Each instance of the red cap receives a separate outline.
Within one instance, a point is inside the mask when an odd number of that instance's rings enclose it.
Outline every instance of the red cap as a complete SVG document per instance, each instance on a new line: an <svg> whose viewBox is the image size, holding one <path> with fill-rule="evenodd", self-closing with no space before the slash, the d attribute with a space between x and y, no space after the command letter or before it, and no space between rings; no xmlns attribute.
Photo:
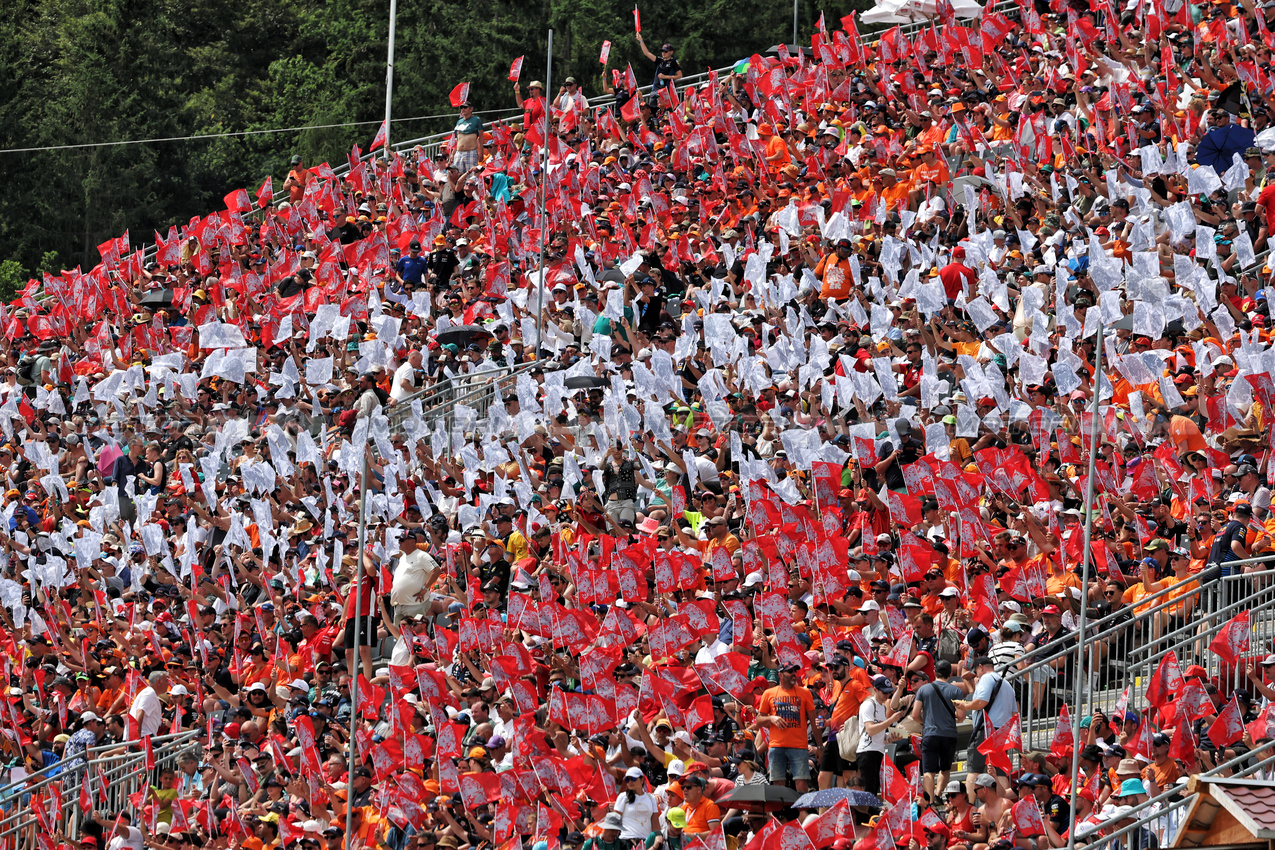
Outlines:
<svg viewBox="0 0 1275 850"><path fill-rule="evenodd" d="M953 249L952 256L954 260L964 259L966 255L965 248L958 246Z"/></svg>
<svg viewBox="0 0 1275 850"><path fill-rule="evenodd" d="M1202 679L1208 679L1208 672L1200 665L1190 665L1183 674L1184 678L1188 678L1198 677Z"/></svg>
<svg viewBox="0 0 1275 850"><path fill-rule="evenodd" d="M1056 615L1061 614L1060 608L1056 605L1051 604L1046 606L1042 609L1042 614L1049 614Z"/></svg>

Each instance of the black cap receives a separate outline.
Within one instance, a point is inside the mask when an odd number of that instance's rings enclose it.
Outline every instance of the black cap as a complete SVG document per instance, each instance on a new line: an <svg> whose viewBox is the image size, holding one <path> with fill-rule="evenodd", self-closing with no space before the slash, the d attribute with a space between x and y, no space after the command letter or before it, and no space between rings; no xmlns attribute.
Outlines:
<svg viewBox="0 0 1275 850"><path fill-rule="evenodd" d="M419 240L415 239L412 239L409 244L409 250L417 250L421 248L421 244Z"/></svg>

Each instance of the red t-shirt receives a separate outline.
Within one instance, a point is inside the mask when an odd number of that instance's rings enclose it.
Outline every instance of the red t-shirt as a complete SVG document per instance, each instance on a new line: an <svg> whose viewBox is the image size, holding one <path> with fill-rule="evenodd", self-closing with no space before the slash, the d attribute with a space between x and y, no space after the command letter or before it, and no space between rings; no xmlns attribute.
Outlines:
<svg viewBox="0 0 1275 850"><path fill-rule="evenodd" d="M954 300L962 292L963 284L967 285L970 292L974 292L977 276L973 270L961 263L953 262L940 269L939 275L944 287L947 299Z"/></svg>

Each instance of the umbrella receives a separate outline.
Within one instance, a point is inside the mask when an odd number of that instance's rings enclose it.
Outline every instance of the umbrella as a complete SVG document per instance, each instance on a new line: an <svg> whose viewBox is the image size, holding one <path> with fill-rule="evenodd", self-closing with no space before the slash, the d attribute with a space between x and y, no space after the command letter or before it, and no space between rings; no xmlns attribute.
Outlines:
<svg viewBox="0 0 1275 850"><path fill-rule="evenodd" d="M1234 154L1238 153L1242 154L1244 150L1252 145L1255 135L1252 130L1236 125L1229 125L1211 130L1199 143L1196 154L1196 162L1202 166L1212 166L1219 175L1231 167Z"/></svg>
<svg viewBox="0 0 1275 850"><path fill-rule="evenodd" d="M1239 115L1247 111L1243 105L1244 85L1241 81L1237 81L1220 93L1216 106L1232 114Z"/></svg>
<svg viewBox="0 0 1275 850"><path fill-rule="evenodd" d="M593 376L582 376L567 377L564 381L564 388L572 390L579 389L605 388L610 386L610 382L606 378Z"/></svg>
<svg viewBox="0 0 1275 850"><path fill-rule="evenodd" d="M476 325L461 325L447 328L437 334L436 339L439 345L455 344L462 348L472 342L478 342L483 345L492 337L491 333L483 327Z"/></svg>
<svg viewBox="0 0 1275 850"><path fill-rule="evenodd" d="M827 808L844 799L852 806L879 808L881 804L879 799L874 795L865 791L836 787L807 793L798 798L792 805L793 808Z"/></svg>
<svg viewBox="0 0 1275 850"><path fill-rule="evenodd" d="M716 802L720 804L727 804L732 808L753 811L775 811L791 807L799 796L796 791L785 786L771 785L750 785L737 788Z"/></svg>
<svg viewBox="0 0 1275 850"><path fill-rule="evenodd" d="M165 288L159 288L148 292L140 299L140 306L149 311L156 311L160 310L171 309L173 305L173 290Z"/></svg>

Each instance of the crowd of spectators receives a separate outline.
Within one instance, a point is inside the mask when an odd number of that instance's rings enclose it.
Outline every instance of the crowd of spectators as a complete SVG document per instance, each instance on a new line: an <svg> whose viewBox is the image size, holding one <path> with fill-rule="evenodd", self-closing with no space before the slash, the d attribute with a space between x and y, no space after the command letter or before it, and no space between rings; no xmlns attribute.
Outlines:
<svg viewBox="0 0 1275 850"><path fill-rule="evenodd" d="M542 83L514 84L521 120L489 123L467 103L446 146L352 158L348 174L294 159L281 191L227 194L227 208L158 236L153 260L122 236L103 243L97 268L44 277L2 310L0 643L10 687L0 731L10 779L56 771L61 800L83 811L73 835L40 830L31 841L86 849L529 850L745 850L1063 847L1133 823L1134 807L1266 742L1275 656L1249 664L1241 627L1193 656L1161 661L1143 710L1085 716L1077 741L1063 711L1077 688L1123 688L1119 653L1092 648L1076 671L1078 614L1101 617L1169 587L1182 598L1163 625L1188 623L1204 589L1262 570L1247 560L1270 550L1270 268L1262 264L1275 202L1270 53L1275 4L1058 2L958 22L944 2L926 28L860 37L852 17L814 34L811 50L752 58L688 86L673 44L663 44L646 89L630 67L603 80L615 108L593 107L570 77L550 102ZM128 807L108 810L93 754L138 748L196 729L197 744L161 765ZM1020 712L1062 717L1049 751L1021 751ZM1240 666L1246 688L1225 687L1204 669L1209 652ZM1084 550L1085 490L1093 483L1093 547ZM463 390L513 372L480 404ZM1145 828L1119 839L1130 850L1156 844ZM433 417L421 398L469 400ZM783 789L826 796L797 809Z"/></svg>

